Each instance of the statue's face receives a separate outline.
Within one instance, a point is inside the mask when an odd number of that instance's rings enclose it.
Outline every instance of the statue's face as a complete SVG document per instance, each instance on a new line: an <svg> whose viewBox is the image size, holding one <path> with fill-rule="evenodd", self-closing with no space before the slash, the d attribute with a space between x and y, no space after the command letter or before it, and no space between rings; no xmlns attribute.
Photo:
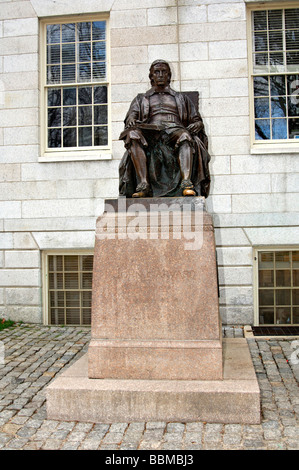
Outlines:
<svg viewBox="0 0 299 470"><path fill-rule="evenodd" d="M169 70L167 65L162 63L161 64L157 63L159 64L154 65L152 72L152 77L153 85L155 86L159 86L159 87L168 85L169 81Z"/></svg>

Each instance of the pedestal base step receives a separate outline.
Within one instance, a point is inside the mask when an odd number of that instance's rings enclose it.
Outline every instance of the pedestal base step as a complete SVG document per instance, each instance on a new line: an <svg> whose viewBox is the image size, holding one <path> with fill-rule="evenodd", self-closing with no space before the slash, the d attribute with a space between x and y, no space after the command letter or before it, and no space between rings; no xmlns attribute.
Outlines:
<svg viewBox="0 0 299 470"><path fill-rule="evenodd" d="M48 419L68 421L99 422L105 423L143 421L177 421L181 422L202 421L217 423L239 423L256 424L260 422L260 393L255 373L246 340L234 338L223 340L224 368L224 379L207 381L189 380L141 380L111 379L89 379L88 374L88 359L87 354L81 358L53 381L46 389Z"/></svg>

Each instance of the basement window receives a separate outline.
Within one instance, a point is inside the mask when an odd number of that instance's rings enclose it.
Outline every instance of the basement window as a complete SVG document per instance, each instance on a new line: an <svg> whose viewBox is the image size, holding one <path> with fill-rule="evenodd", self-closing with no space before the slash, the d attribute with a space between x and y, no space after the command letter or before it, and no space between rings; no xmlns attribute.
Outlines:
<svg viewBox="0 0 299 470"><path fill-rule="evenodd" d="M299 250L285 250L283 251L259 251L258 254L258 320L260 325L299 325Z"/></svg>
<svg viewBox="0 0 299 470"><path fill-rule="evenodd" d="M45 288L46 286L46 323L53 325L91 325L91 320L92 279L93 267L93 255L89 253L87 254L48 254L45 255L46 273Z"/></svg>

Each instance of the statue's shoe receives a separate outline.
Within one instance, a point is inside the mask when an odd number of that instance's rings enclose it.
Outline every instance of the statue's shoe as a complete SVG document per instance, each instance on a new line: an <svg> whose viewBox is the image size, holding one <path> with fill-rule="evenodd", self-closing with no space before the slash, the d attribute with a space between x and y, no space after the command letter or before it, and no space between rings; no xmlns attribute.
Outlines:
<svg viewBox="0 0 299 470"><path fill-rule="evenodd" d="M196 193L193 189L189 188L187 188L183 190L183 196L195 196L196 194Z"/></svg>

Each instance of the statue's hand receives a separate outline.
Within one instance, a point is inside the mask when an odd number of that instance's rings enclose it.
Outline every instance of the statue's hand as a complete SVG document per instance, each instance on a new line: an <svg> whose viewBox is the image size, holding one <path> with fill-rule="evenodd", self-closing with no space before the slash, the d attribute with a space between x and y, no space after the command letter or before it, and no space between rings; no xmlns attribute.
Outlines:
<svg viewBox="0 0 299 470"><path fill-rule="evenodd" d="M126 124L126 127L132 127L136 125L136 119L133 117L129 117Z"/></svg>
<svg viewBox="0 0 299 470"><path fill-rule="evenodd" d="M202 122L203 121L196 121L188 126L187 129L191 134L196 134L202 130L204 126Z"/></svg>

